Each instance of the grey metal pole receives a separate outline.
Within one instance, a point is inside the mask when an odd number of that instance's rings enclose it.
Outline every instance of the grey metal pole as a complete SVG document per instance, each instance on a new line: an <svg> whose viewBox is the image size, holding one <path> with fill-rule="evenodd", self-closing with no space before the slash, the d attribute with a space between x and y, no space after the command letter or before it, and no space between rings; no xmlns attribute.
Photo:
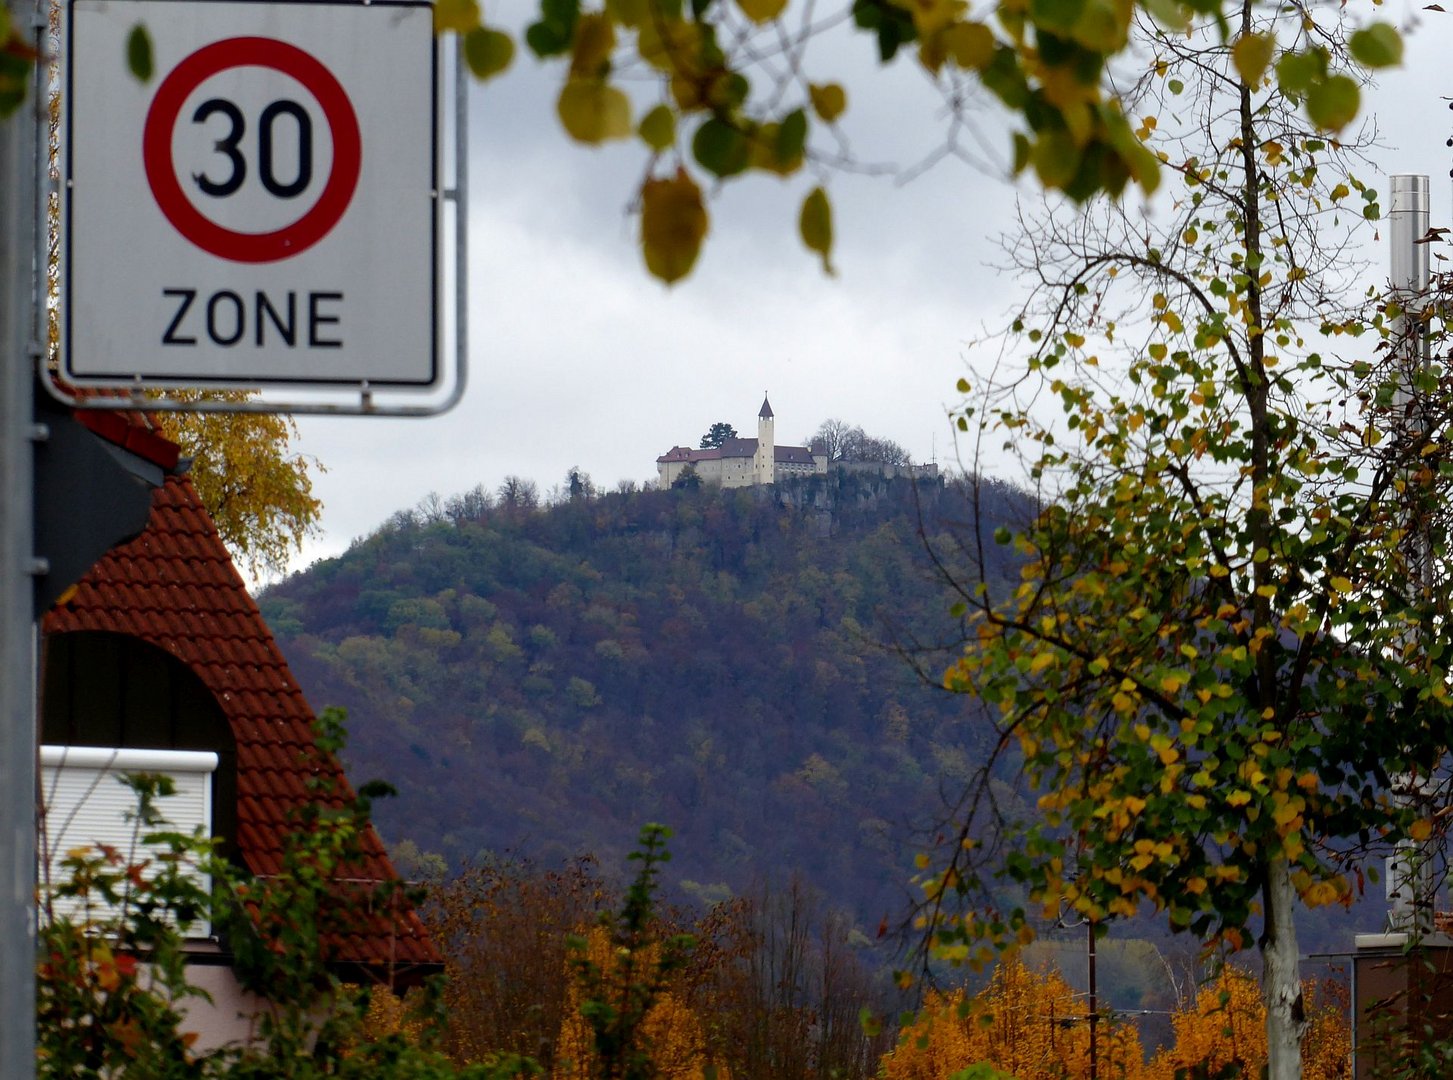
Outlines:
<svg viewBox="0 0 1453 1080"><path fill-rule="evenodd" d="M35 838L35 704L33 638L32 382L35 368L34 262L36 253L35 142L42 105L33 89L19 111L0 122L0 1077L28 1080L35 1071L34 896L36 859ZM37 9L23 0L9 0L12 26L28 26Z"/></svg>

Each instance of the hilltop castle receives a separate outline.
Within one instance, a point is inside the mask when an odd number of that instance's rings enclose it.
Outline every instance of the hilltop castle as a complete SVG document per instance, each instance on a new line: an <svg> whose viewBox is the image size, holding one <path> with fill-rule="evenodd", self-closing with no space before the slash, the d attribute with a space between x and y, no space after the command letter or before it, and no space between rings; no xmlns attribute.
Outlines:
<svg viewBox="0 0 1453 1080"><path fill-rule="evenodd" d="M771 484L788 477L827 473L828 461L826 451L818 447L776 445L774 433L774 413L766 396L758 415L758 434L756 439L728 438L718 448L698 449L676 446L656 459L660 487L669 488L687 468L693 468L702 481L726 488L744 487Z"/></svg>

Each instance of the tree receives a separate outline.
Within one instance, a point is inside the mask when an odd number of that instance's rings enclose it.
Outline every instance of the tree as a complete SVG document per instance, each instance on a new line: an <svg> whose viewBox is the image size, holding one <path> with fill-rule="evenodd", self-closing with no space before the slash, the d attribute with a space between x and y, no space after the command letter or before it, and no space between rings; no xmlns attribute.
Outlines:
<svg viewBox="0 0 1453 1080"><path fill-rule="evenodd" d="M849 460L854 460L903 467L912 463L906 450L894 441L866 435L861 428L856 428L848 442L846 455Z"/></svg>
<svg viewBox="0 0 1453 1080"><path fill-rule="evenodd" d="M503 1052L531 1057L550 1071L556 1059L556 1043L568 1011L567 937L600 913L610 896L593 859L579 858L556 870L538 869L527 863L508 859L471 867L431 889L423 916L445 955L449 980L443 992L449 1017L448 1048L457 1062L479 1061Z"/></svg>
<svg viewBox="0 0 1453 1080"><path fill-rule="evenodd" d="M1034 972L1015 959L997 966L988 988L968 1000L962 990L931 995L913 1022L903 1032L896 1048L882 1060L883 1080L940 1080L978 1063L987 1063L1019 1080L1087 1080L1090 1076L1090 1034L1083 1001L1056 971ZM1097 1076L1137 1080L1144 1070L1143 1055L1135 1027L1102 1017L1098 1026Z"/></svg>
<svg viewBox="0 0 1453 1080"><path fill-rule="evenodd" d="M692 464L686 464L671 484L672 490L695 490L700 488L702 484L700 475Z"/></svg>
<svg viewBox="0 0 1453 1080"><path fill-rule="evenodd" d="M843 421L836 419L828 419L821 424L815 433L805 441L815 451L819 449L827 455L829 463L845 459L847 444L855 431L861 432L861 428L854 428Z"/></svg>
<svg viewBox="0 0 1453 1080"><path fill-rule="evenodd" d="M594 498L597 494L597 490L590 475L582 470L579 466L572 466L567 472L567 489L569 500L574 503Z"/></svg>
<svg viewBox="0 0 1453 1080"><path fill-rule="evenodd" d="M1448 617L1445 593L1428 553L1445 551L1450 474L1443 457L1450 408L1442 360L1423 362L1397 325L1422 333L1427 311L1399 321L1396 304L1362 312L1349 305L1344 241L1352 224L1380 216L1375 193L1351 174L1356 146L1325 140L1294 106L1319 114L1364 34L1243 2L1227 12L1229 33L1174 34L1149 25L1140 38L1151 59L1137 86L1140 132L1182 186L1155 219L1133 219L1111 206L1092 216L1044 215L1017 238L1033 291L1005 339L1004 376L982 381L957 420L973 445L1005 443L1039 487L1040 513L1024 530L967 536L960 550L938 552L967 628L962 654L944 675L948 688L976 694L999 712L999 757L1019 755L1037 812L1011 821L996 810L989 769L965 793L955 832L926 884L932 948L951 958L987 960L993 945L1034 936L1030 909L1052 918L1065 906L1100 924L1150 906L1176 928L1234 950L1252 945L1250 923L1260 917L1271 1080L1297 1076L1303 1013L1294 909L1350 901L1369 844L1425 839L1432 825L1390 795L1391 776L1432 777L1446 748L1448 653L1435 630ZM1007 591L975 567L997 540L1022 560L1021 579ZM1321 91L1304 82L1308 48L1324 67ZM1002 863L989 837L1014 837ZM1032 406L1038 393L1060 413Z"/></svg>
<svg viewBox="0 0 1453 1080"><path fill-rule="evenodd" d="M829 462L848 461L870 462L898 466L908 466L911 460L906 450L891 440L869 436L861 426L851 426L841 420L829 419L822 424L808 440L808 445L820 449L827 455Z"/></svg>
<svg viewBox="0 0 1453 1080"><path fill-rule="evenodd" d="M557 1077L590 1077L594 1080L650 1080L658 1075L680 1080L703 1075L708 1063L703 1060L706 1048L699 1021L668 992L672 978L685 966L696 942L690 934L668 934L655 906L661 868L671 857L666 845L672 830L654 822L641 828L637 849L627 857L639 865L618 912L602 912L594 931L567 940L572 1005L562 1032ZM674 1067L666 1071L658 1054L665 1051Z"/></svg>
<svg viewBox="0 0 1453 1080"><path fill-rule="evenodd" d="M539 502L538 488L534 481L514 475L505 477L498 491L499 506L507 512L520 513L532 511L538 508Z"/></svg>
<svg viewBox="0 0 1453 1080"><path fill-rule="evenodd" d="M723 421L714 423L702 437L699 445L701 449L719 448L729 439L737 438L738 434L735 428L729 423Z"/></svg>
<svg viewBox="0 0 1453 1080"><path fill-rule="evenodd" d="M180 446L182 455L192 460L189 474L202 501L235 558L254 576L263 571L281 573L293 553L301 550L303 539L317 531L322 505L312 492L312 473L324 471L318 460L291 449L298 430L293 418L277 414L167 412L156 414L164 434Z"/></svg>
<svg viewBox="0 0 1453 1080"><path fill-rule="evenodd" d="M677 0L644 0L584 10L574 1L541 0L540 18L524 35L535 56L569 58L557 111L568 135L587 144L638 137L651 158L640 191L642 248L649 271L669 284L689 274L709 227L697 174L715 183L753 171L790 177L810 163L818 173L843 160L843 149L821 145L848 104L840 84L810 80L804 54L819 25L813 5L782 0L706 0L687 9ZM977 85L999 100L1020 128L1013 134L1015 171L1033 170L1040 183L1082 201L1098 191L1119 193L1131 182L1152 193L1160 180L1159 159L1142 145L1121 107L1113 60L1128 48L1135 20L1156 18L1170 31L1187 30L1195 20L1216 28L1224 40L1246 38L1240 52L1246 66L1262 64L1263 43L1237 26L1235 1L999 5L993 16L955 0L855 0L849 9L856 27L871 37L884 63L915 42L919 62L943 90L952 124L962 123L977 103L968 89ZM1357 115L1359 80L1329 58L1314 26L1283 50L1289 61L1276 74L1320 130L1340 131ZM477 75L493 75L508 66L515 46L507 34L482 24L478 5L453 2L436 15L439 26L465 33L465 53ZM832 222L829 199L820 183L803 198L798 225L804 243L831 272ZM1369 67L1396 63L1402 43L1390 24L1373 23L1351 42L1354 55ZM631 99L611 80L616 71L645 71L659 82L658 103L634 124Z"/></svg>
<svg viewBox="0 0 1453 1080"><path fill-rule="evenodd" d="M615 1L584 11L577 0L541 0L539 18L523 35L536 57L566 61L556 112L568 136L585 144L636 138L649 161L639 191L642 250L649 272L670 284L690 273L710 225L698 177L714 183L752 172L784 177L854 163L834 129L849 103L840 83L810 79L804 53L819 31L833 24L804 0L710 0L687 7L678 0ZM1235 2L1156 0L1114 4L1102 0L1066 6L1001 4L989 12L955 1L856 0L845 11L886 64L915 43L917 60L943 92L948 120L943 155L955 153L955 135L991 95L1012 119L1015 172L1032 170L1041 184L1082 201L1102 190L1116 195L1132 182L1149 194L1160 181L1160 161L1142 145L1123 109L1115 62L1128 48L1135 20L1156 19L1169 30L1185 30L1198 20L1229 40L1238 33ZM1354 119L1359 109L1358 75L1329 60L1312 20L1311 29L1290 43L1276 76L1303 105L1306 117L1320 130L1339 132ZM482 21L481 4L452 0L435 10L435 27L463 35L465 57L477 77L495 76L510 66L516 47L511 35ZM23 29L0 15L0 116L19 106L35 53ZM833 231L831 204L820 182L803 197L797 223L802 240L830 272ZM1373 22L1351 40L1359 64L1373 68L1399 62L1402 40L1389 23ZM655 78L657 103L642 115L612 77L623 71ZM128 40L126 61L138 79L154 76L150 37L140 24ZM1241 49L1245 64L1260 65L1264 46L1255 39Z"/></svg>

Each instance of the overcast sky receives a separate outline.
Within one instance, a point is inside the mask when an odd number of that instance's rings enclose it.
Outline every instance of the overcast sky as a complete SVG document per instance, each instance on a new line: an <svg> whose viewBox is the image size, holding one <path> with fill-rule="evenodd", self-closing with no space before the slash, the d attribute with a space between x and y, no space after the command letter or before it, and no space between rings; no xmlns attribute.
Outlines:
<svg viewBox="0 0 1453 1080"><path fill-rule="evenodd" d="M444 417L420 420L303 419L301 447L327 466L315 485L325 504L321 532L293 567L337 553L431 491L446 496L514 474L535 479L543 494L577 464L602 487L655 478L655 457L677 444L694 446L710 424L723 419L752 437L764 391L770 393L778 442L796 443L828 418L842 419L900 443L919 461L955 462L949 410L974 354L970 344L1003 321L1017 287L991 268L1018 194L1024 195L983 154L977 167L952 158L901 186L890 179L835 175L827 182L837 210L836 278L826 278L796 237L796 208L817 178L749 178L713 195L711 234L694 275L670 290L646 276L628 204L646 162L634 143L590 149L568 142L553 114L559 67L545 68L523 53L503 78L470 88L470 379L464 401ZM850 108L843 122L858 158L909 165L943 144L942 102L908 54L888 69L877 69L871 39L854 33L808 57L811 77L847 82ZM1388 149L1377 156L1381 171L1431 174L1434 224L1450 222L1449 75L1453 17L1430 12L1412 40L1404 70L1385 76L1370 103ZM982 133L995 152L1008 144L1000 121L987 107ZM524 3L486 6L492 22L518 22ZM1406 20L1419 9L1389 3L1382 16ZM1385 242L1369 254L1385 276Z"/></svg>

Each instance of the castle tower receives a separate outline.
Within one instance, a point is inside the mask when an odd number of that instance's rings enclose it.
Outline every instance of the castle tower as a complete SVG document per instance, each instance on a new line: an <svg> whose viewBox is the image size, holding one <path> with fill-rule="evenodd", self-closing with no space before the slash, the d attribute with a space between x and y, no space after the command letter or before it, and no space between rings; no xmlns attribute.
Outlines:
<svg viewBox="0 0 1453 1080"><path fill-rule="evenodd" d="M758 415L758 445L754 465L754 483L758 485L774 483L775 477L775 450L774 413L764 392L764 401Z"/></svg>

